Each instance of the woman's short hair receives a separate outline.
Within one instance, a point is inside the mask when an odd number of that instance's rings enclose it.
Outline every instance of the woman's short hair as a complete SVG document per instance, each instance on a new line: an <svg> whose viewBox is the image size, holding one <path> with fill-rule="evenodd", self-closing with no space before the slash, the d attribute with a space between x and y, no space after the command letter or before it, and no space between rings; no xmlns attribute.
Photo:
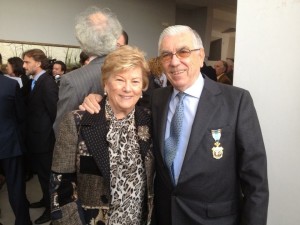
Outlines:
<svg viewBox="0 0 300 225"><path fill-rule="evenodd" d="M25 69L23 67L23 60L21 58L17 57L12 57L8 59L7 62L11 65L12 69L13 72L15 76L19 77L23 75L25 75Z"/></svg>
<svg viewBox="0 0 300 225"><path fill-rule="evenodd" d="M101 83L103 87L105 83L111 75L132 69L137 68L141 68L142 74L143 90L146 90L148 86L149 81L148 79L149 71L149 67L144 55L144 53L137 48L127 45L119 48L111 53L107 55L101 69L102 74Z"/></svg>

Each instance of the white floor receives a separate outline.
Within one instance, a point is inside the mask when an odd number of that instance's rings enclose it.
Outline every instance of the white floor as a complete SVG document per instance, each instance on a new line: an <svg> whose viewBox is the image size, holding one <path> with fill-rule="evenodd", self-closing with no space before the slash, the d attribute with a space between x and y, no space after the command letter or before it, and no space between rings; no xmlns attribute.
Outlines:
<svg viewBox="0 0 300 225"><path fill-rule="evenodd" d="M11 209L10 205L8 201L8 197L6 185L4 185L0 191L0 210L1 208L0 222L4 225L13 225L14 223L14 215ZM35 175L31 180L27 182L27 197L30 203L35 202L36 202L40 200L42 196L40 187L37 176ZM30 209L31 221L32 219L33 225L35 220L43 213L44 209L45 208L39 208L37 209ZM50 222L44 224L44 225L48 225L51 223Z"/></svg>

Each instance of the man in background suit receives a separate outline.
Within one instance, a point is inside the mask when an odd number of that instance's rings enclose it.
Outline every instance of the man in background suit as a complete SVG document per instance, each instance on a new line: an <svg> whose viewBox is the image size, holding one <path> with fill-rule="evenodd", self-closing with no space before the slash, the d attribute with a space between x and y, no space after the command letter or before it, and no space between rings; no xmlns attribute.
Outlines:
<svg viewBox="0 0 300 225"><path fill-rule="evenodd" d="M50 172L52 161L52 156L55 140L53 126L56 116L58 96L58 87L51 75L47 74L45 70L48 68L48 59L42 50L38 49L32 49L23 53L24 68L26 71L26 75L32 75L33 79L31 83L31 91L28 98L27 105L27 128L26 142L29 155L34 172L36 172L40 183L43 195L42 200L41 201L30 204L31 209L32 208L46 207L44 213L39 218L35 220L35 224L41 224L50 221L50 199L49 188Z"/></svg>
<svg viewBox="0 0 300 225"><path fill-rule="evenodd" d="M153 140L156 165L153 224L158 225L266 225L269 193L268 188L266 155L259 123L252 99L248 91L235 87L215 82L200 73L205 55L201 39L197 33L187 26L176 25L165 28L160 37L158 47L163 70L172 86L153 90L151 105L153 122ZM89 95L80 107L81 110L85 109L92 113L99 112L99 106L98 102L101 98L97 95ZM178 118L178 113L182 115L180 127L173 119L174 115ZM184 96L182 101L176 96ZM173 157L170 157L169 152L173 152ZM169 144L173 138L174 144Z"/></svg>
<svg viewBox="0 0 300 225"><path fill-rule="evenodd" d="M58 88L60 85L60 80L62 76L66 73L67 69L66 64L63 62L58 60L53 63L52 70L52 75L55 80L56 84L57 82Z"/></svg>
<svg viewBox="0 0 300 225"><path fill-rule="evenodd" d="M207 66L205 62L203 62L203 68L202 66L200 72L207 77L215 81L217 81L217 78L215 69L211 66Z"/></svg>
<svg viewBox="0 0 300 225"><path fill-rule="evenodd" d="M3 169L6 179L9 201L15 216L15 225L27 225L31 224L29 212L29 204L26 198L26 191L23 162L23 151L21 142L22 138L20 137L21 125L25 119L24 104L21 95L20 88L18 82L2 75L0 75L0 150L0 167Z"/></svg>
<svg viewBox="0 0 300 225"><path fill-rule="evenodd" d="M225 84L232 85L232 80L230 80L226 73L228 66L226 61L220 60L215 63L214 68L216 72L217 80L217 82Z"/></svg>
<svg viewBox="0 0 300 225"><path fill-rule="evenodd" d="M84 53L88 55L90 60L89 64L64 75L61 79L60 84L57 117L54 126L55 132L57 132L60 121L65 113L77 109L79 104L83 101L84 97L89 93L99 93L104 94L100 84L101 68L105 56L117 47L117 41L122 32L122 28L116 16L108 9L100 9L96 7L90 7L78 16L75 27L76 37L78 40Z"/></svg>

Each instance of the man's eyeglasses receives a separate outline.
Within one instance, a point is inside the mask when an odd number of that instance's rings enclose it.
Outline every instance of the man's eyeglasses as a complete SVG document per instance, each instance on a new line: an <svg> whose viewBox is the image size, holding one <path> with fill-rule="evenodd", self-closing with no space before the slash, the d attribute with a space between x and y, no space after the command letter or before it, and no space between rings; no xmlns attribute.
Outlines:
<svg viewBox="0 0 300 225"><path fill-rule="evenodd" d="M200 49L195 49L191 50L187 49L181 49L174 53L170 52L165 52L160 55L160 58L162 62L170 62L175 54L178 58L179 59L186 58L190 56L193 51L197 51L201 49L199 48Z"/></svg>

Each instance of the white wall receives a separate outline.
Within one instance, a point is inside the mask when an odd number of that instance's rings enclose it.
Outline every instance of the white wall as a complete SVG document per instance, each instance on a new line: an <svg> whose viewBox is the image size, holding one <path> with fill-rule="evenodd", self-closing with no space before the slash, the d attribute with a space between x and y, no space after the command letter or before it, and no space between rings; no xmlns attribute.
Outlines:
<svg viewBox="0 0 300 225"><path fill-rule="evenodd" d="M269 176L270 198L268 225L300 225L300 213L299 209L300 201L300 101L300 56L300 31L299 27L300 21L300 0L239 0L237 12L237 27L235 53L235 64L234 85L248 89L252 94L257 110L261 125L268 157L268 170Z"/></svg>
<svg viewBox="0 0 300 225"><path fill-rule="evenodd" d="M152 57L157 55L157 43L159 35L164 28L161 22L166 22L171 25L175 23L175 4L168 1L150 0L152 1L144 0L76 0L28 0L24 1L16 0L0 0L0 39L20 41L24 41L71 45L78 45L74 35L74 24L76 15L88 7L94 5L100 7L107 7L116 13L124 28L129 35L129 43L139 47L147 53L148 57Z"/></svg>

